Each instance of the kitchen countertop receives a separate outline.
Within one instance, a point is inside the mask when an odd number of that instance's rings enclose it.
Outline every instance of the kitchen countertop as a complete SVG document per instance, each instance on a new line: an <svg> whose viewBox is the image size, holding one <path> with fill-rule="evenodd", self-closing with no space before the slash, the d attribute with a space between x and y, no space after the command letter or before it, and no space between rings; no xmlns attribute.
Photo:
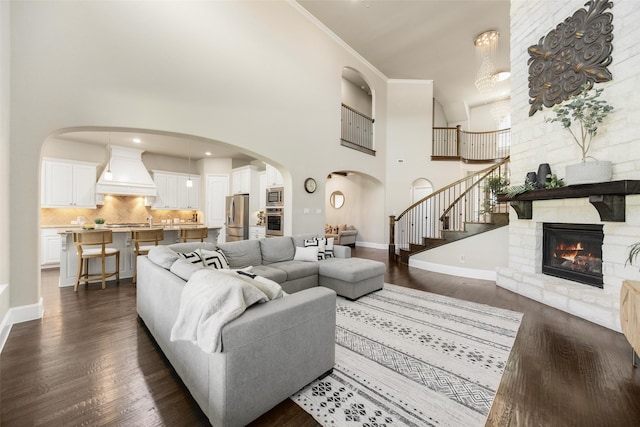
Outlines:
<svg viewBox="0 0 640 427"><path fill-rule="evenodd" d="M152 228L162 228L167 231L178 230L185 228L201 227L205 224L195 223L183 223L179 224L154 224ZM40 228L56 228L59 235L73 232L81 229L81 226L73 224L74 225L59 225L43 226ZM143 229L147 229L150 227L139 225L141 226L123 227L112 227L105 226L104 229L110 229L114 233L128 233L134 230ZM222 227L206 227L210 229L219 229Z"/></svg>

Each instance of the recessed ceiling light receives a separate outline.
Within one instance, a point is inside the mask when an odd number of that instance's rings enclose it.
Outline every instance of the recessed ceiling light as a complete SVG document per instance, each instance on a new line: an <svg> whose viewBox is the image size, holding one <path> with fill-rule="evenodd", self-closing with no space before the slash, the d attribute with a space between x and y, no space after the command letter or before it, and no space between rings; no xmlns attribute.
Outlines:
<svg viewBox="0 0 640 427"><path fill-rule="evenodd" d="M210 156L213 154L210 152L205 152L205 155Z"/></svg>
<svg viewBox="0 0 640 427"><path fill-rule="evenodd" d="M143 141L139 138L133 138L133 142L138 144L142 142Z"/></svg>

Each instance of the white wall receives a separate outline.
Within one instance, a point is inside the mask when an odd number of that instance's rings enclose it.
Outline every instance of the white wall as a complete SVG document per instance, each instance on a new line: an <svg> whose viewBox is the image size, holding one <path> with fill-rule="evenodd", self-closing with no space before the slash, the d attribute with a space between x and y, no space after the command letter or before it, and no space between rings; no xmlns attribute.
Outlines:
<svg viewBox="0 0 640 427"><path fill-rule="evenodd" d="M453 275L491 280L496 280L496 268L506 266L508 262L508 227L502 227L495 230L479 234L410 256L409 265L428 270Z"/></svg>
<svg viewBox="0 0 640 427"><path fill-rule="evenodd" d="M10 304L10 287L2 285L8 285L10 281L11 254L10 249L10 233L11 227L9 206L11 202L10 195L10 114L9 110L10 104L10 12L11 3L2 1L0 5L0 237L0 286L0 347L2 343L2 329L3 319L7 316Z"/></svg>
<svg viewBox="0 0 640 427"><path fill-rule="evenodd" d="M414 81L391 80L388 85L387 138L387 178L386 182L387 192L387 215L399 214L411 204L411 189L413 181L418 178L425 178L433 183L434 189L438 189L454 181L460 177L461 169L460 162L431 162L432 144L433 90L433 81Z"/></svg>
<svg viewBox="0 0 640 427"><path fill-rule="evenodd" d="M68 141L55 138L49 138L43 146L42 151L42 156L49 158L56 158L77 161L81 161L95 163L103 166L106 165L109 157L106 147L93 144L76 141Z"/></svg>
<svg viewBox="0 0 640 427"><path fill-rule="evenodd" d="M291 211L287 232L322 232L324 223L324 188L309 196L301 185L308 176L321 179L334 170L356 169L384 183L386 150L386 82L383 76L310 22L293 2L17 2L11 4L11 47L16 53L12 65L10 143L11 181L21 183L11 188L8 203L12 234L9 245L14 253L29 253L38 247L40 157L42 146L47 137L60 129L87 126L124 127L183 133L223 141L274 160L287 170ZM340 128L341 72L345 65L359 70L376 90L376 157L339 146ZM39 270L37 258L11 256L11 306L34 304L39 300ZM303 207L320 208L322 215L303 215ZM385 238L384 221L379 220L376 240Z"/></svg>
<svg viewBox="0 0 640 427"><path fill-rule="evenodd" d="M362 207L361 198L362 191L355 175L345 177L338 175L333 175L332 179L327 179L325 190L325 204L326 208L325 221L326 224L335 225L344 224L353 225L357 228L360 226L362 213L361 208ZM330 201L330 196L335 191L339 191L343 193L345 202L341 208L337 209L331 206Z"/></svg>
<svg viewBox="0 0 640 427"><path fill-rule="evenodd" d="M449 127L442 105L438 101L434 99L433 125L435 127Z"/></svg>
<svg viewBox="0 0 640 427"><path fill-rule="evenodd" d="M509 105L509 100L503 100L495 102L476 106L470 108L469 127L468 131L479 132L483 132L500 130L498 126L492 110L497 105Z"/></svg>

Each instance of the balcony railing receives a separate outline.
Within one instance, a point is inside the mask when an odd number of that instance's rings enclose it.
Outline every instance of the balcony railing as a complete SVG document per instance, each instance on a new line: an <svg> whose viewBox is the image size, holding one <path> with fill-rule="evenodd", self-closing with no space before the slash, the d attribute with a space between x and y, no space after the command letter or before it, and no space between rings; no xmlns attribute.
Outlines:
<svg viewBox="0 0 640 427"><path fill-rule="evenodd" d="M349 147L375 156L375 151L373 148L373 126L374 120L346 105L342 103L341 122L341 145Z"/></svg>
<svg viewBox="0 0 640 427"><path fill-rule="evenodd" d="M510 129L486 132L470 132L462 130L459 125L455 128L441 127L433 127L432 160L459 160L470 163L490 162L500 160L509 156L510 152L511 138Z"/></svg>

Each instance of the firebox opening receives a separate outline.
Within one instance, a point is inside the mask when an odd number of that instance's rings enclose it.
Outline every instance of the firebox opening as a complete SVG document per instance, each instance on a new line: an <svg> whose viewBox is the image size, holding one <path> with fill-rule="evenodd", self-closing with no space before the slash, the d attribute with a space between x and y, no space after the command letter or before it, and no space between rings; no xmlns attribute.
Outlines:
<svg viewBox="0 0 640 427"><path fill-rule="evenodd" d="M602 247L604 235L602 225L590 224L569 224L543 223L543 256L542 273L601 288L603 288L602 257Z"/></svg>

